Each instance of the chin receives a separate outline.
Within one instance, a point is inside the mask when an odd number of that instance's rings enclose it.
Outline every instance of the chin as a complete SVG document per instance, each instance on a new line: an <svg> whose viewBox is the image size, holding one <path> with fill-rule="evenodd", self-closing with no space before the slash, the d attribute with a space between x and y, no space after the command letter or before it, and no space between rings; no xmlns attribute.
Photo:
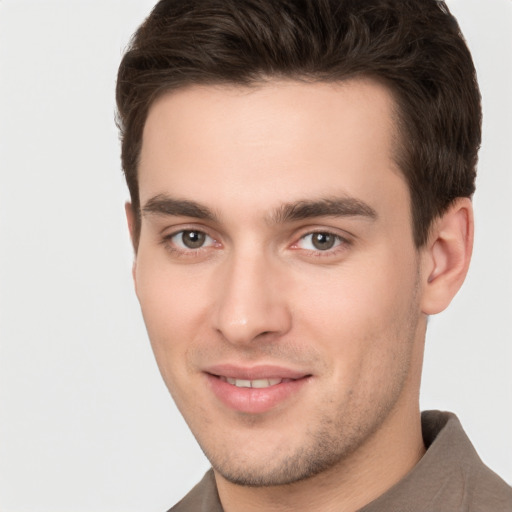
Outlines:
<svg viewBox="0 0 512 512"><path fill-rule="evenodd" d="M311 478L330 469L335 466L351 451L349 447L340 445L339 439L335 440L328 436L316 437L311 435L311 444L294 449L290 447L290 453L275 454L275 452L267 454L251 454L236 452L232 449L229 455L222 456L214 455L203 449L215 472L231 483L242 486L259 487L266 487L288 485Z"/></svg>

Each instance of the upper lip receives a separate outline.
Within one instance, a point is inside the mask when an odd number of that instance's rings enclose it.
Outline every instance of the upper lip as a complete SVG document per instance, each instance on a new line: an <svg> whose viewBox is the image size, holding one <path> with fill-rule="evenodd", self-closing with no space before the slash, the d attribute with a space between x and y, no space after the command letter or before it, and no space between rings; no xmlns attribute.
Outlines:
<svg viewBox="0 0 512 512"><path fill-rule="evenodd" d="M225 377L243 380L272 379L298 379L312 375L307 372L270 364L251 366L244 366L225 363L227 364L220 364L208 367L204 371L209 374L221 377Z"/></svg>

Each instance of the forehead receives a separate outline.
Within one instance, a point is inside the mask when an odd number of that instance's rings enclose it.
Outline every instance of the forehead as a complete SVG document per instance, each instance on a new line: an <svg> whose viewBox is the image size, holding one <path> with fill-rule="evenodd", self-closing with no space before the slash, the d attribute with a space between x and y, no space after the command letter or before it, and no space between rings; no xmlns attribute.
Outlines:
<svg viewBox="0 0 512 512"><path fill-rule="evenodd" d="M275 81L252 87L194 86L164 95L152 105L145 125L139 170L139 183L141 204L158 194L190 197L205 204L226 205L243 199L248 207L265 209L283 202L304 199L304 195L346 195L377 200L387 190L386 185L404 182L395 162L395 105L391 94L385 86L371 80L348 80L337 84Z"/></svg>

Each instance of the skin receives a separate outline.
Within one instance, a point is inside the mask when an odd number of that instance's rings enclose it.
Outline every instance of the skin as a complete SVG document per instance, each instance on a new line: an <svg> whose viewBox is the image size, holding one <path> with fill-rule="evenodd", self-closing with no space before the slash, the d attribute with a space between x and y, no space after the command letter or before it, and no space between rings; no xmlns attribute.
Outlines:
<svg viewBox="0 0 512 512"><path fill-rule="evenodd" d="M145 125L139 171L142 224L133 272L136 290L159 369L177 405L214 468L221 501L226 512L238 510L357 510L396 483L415 465L423 453L418 399L427 315L445 308L464 279L471 251L472 221L470 200L460 199L433 226L428 244L420 249L414 247L408 187L395 162L394 100L385 87L371 81L353 80L335 85L272 81L253 88L219 87L190 87L161 97L152 105ZM228 364L246 368L269 364L290 369L305 376L303 385L268 410L253 413L228 408L212 390L207 372L213 365ZM282 215L307 200L318 207L303 216ZM325 203L341 202L343 211L325 213ZM183 243L184 229L199 243L196 249ZM315 244L311 233L330 234L331 238L318 238L325 245ZM127 215L132 231L134 214L128 204Z"/></svg>

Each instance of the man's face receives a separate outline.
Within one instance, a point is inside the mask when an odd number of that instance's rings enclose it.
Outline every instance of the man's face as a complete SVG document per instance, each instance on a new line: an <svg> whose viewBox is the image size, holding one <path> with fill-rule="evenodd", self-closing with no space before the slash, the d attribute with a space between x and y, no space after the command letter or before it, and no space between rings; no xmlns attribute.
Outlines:
<svg viewBox="0 0 512 512"><path fill-rule="evenodd" d="M416 408L425 320L420 310L420 254L413 245L408 188L393 159L394 144L393 101L384 87L368 81L349 81L338 85L274 82L254 88L192 87L164 96L152 106L145 126L139 171L142 226L134 272L137 293L160 371L183 416L217 472L230 481L258 486L294 482L336 465L372 446L374 440L399 431L406 415Z"/></svg>

